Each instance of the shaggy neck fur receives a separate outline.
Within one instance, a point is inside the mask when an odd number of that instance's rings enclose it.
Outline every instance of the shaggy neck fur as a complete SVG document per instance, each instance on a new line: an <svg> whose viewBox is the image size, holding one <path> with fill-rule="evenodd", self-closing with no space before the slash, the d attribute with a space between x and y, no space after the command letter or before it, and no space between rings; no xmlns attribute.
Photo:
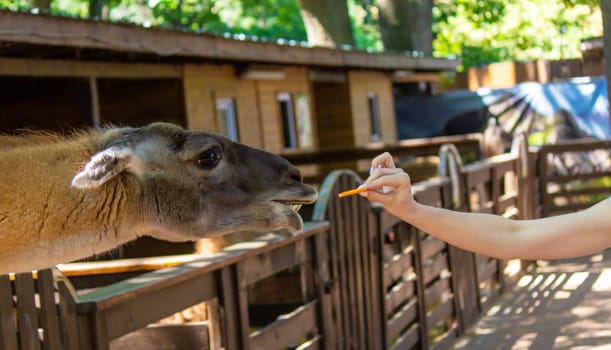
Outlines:
<svg viewBox="0 0 611 350"><path fill-rule="evenodd" d="M20 145L0 140L0 254L3 258L0 267L0 273L24 271L23 265L44 267L85 257L107 251L134 238L134 227L127 222L122 222L118 213L127 209L128 204L124 184L128 179L120 177L107 184L105 191L81 191L71 187L70 182L79 169L93 154L96 147L92 135L86 137L81 135L78 139L60 143L50 143L37 140L31 145Z"/></svg>

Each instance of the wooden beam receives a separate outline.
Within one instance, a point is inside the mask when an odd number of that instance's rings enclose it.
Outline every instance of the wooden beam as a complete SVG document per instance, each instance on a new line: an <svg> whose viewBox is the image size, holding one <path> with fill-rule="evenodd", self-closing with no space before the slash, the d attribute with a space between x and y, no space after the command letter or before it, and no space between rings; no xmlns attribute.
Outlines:
<svg viewBox="0 0 611 350"><path fill-rule="evenodd" d="M439 72L421 72L405 71L401 71L397 71L393 72L392 77L393 82L401 83L418 82L428 82L439 83Z"/></svg>
<svg viewBox="0 0 611 350"><path fill-rule="evenodd" d="M164 64L114 63L87 62L59 60L23 59L19 58L0 58L0 75L11 76L65 77L87 77L110 78L182 78L182 67L178 65Z"/></svg>
<svg viewBox="0 0 611 350"><path fill-rule="evenodd" d="M209 60L217 60L247 62L263 62L267 63L332 67L371 68L384 70L395 69L408 69L430 71L455 69L460 61L426 57L413 57L398 53L371 53L363 51L334 49L293 45L280 45L275 43L235 40L213 35L173 31L154 28L145 28L133 25L109 23L62 17L4 11L0 11L0 41L25 43L38 45L110 50L124 53L129 52L152 54L162 57L186 57L195 62Z"/></svg>

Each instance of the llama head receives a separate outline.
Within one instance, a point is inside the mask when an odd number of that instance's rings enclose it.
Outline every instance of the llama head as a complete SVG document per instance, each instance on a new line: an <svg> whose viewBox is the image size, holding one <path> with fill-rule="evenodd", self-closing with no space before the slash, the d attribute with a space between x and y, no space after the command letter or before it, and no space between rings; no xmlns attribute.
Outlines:
<svg viewBox="0 0 611 350"><path fill-rule="evenodd" d="M275 230L282 229L297 230L302 227L302 220L290 205L310 203L316 199L317 193L313 188L302 183L300 171L282 157L237 143L217 134L200 131L186 130L171 124L155 123L141 128L112 128L101 133L98 142L100 149L72 180L72 186L95 195L101 191L112 191L118 186L125 188L126 199L134 212L122 213L142 221L137 223L139 234L147 234L157 238L174 241L182 241L246 230Z"/></svg>

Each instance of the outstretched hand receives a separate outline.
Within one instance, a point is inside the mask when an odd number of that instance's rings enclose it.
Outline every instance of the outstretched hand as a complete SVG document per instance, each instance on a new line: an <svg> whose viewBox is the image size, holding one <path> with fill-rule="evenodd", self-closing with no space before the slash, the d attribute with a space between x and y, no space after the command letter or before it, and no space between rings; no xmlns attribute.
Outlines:
<svg viewBox="0 0 611 350"><path fill-rule="evenodd" d="M374 202L380 203L392 214L399 217L403 217L409 214L411 210L417 205L413 198L410 179L408 174L402 168L396 168L392 156L387 152L379 155L372 160L372 165L373 172L363 185L369 190L359 194ZM390 191L383 191L382 188L390 188Z"/></svg>

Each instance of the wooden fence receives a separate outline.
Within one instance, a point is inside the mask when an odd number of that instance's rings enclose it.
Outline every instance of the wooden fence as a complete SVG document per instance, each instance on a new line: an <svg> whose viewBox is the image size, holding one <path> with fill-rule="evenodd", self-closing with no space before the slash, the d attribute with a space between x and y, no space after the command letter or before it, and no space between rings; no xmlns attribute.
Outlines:
<svg viewBox="0 0 611 350"><path fill-rule="evenodd" d="M611 141L581 140L576 140L560 144L545 146L538 151L536 160L538 169L537 185L540 189L541 196L537 199L537 208L542 216L551 216L583 209L589 207L595 202L611 195L611 170L610 161Z"/></svg>
<svg viewBox="0 0 611 350"><path fill-rule="evenodd" d="M175 266L143 274L91 291L72 291L69 281L52 276L51 270L0 277L0 349L183 349L187 348L270 349L449 349L457 338L513 283L506 262L474 254L449 245L397 219L383 209L358 196L339 199L336 194L363 182L354 171L334 171L327 176L320 189L320 196L303 231L289 237L265 236L256 241L239 243L217 254ZM439 177L414 184L414 196L421 203L457 210L491 213L515 218L532 217L523 198L532 194L533 172L544 170L543 159L564 147L546 148L530 155L537 167L527 167L525 147L516 147L514 152L463 166L454 146L441 147ZM252 297L256 284L282 274L293 276L293 286L286 284L276 285L277 289L298 289L298 300L279 300L270 319L263 323L257 320L275 308L256 308ZM158 320L201 302L207 302L208 322L178 325L160 325ZM609 148L609 143L590 143L588 150ZM555 177L542 176L540 188ZM575 195L587 195L592 192L579 188ZM597 183L596 191L611 192Z"/></svg>

